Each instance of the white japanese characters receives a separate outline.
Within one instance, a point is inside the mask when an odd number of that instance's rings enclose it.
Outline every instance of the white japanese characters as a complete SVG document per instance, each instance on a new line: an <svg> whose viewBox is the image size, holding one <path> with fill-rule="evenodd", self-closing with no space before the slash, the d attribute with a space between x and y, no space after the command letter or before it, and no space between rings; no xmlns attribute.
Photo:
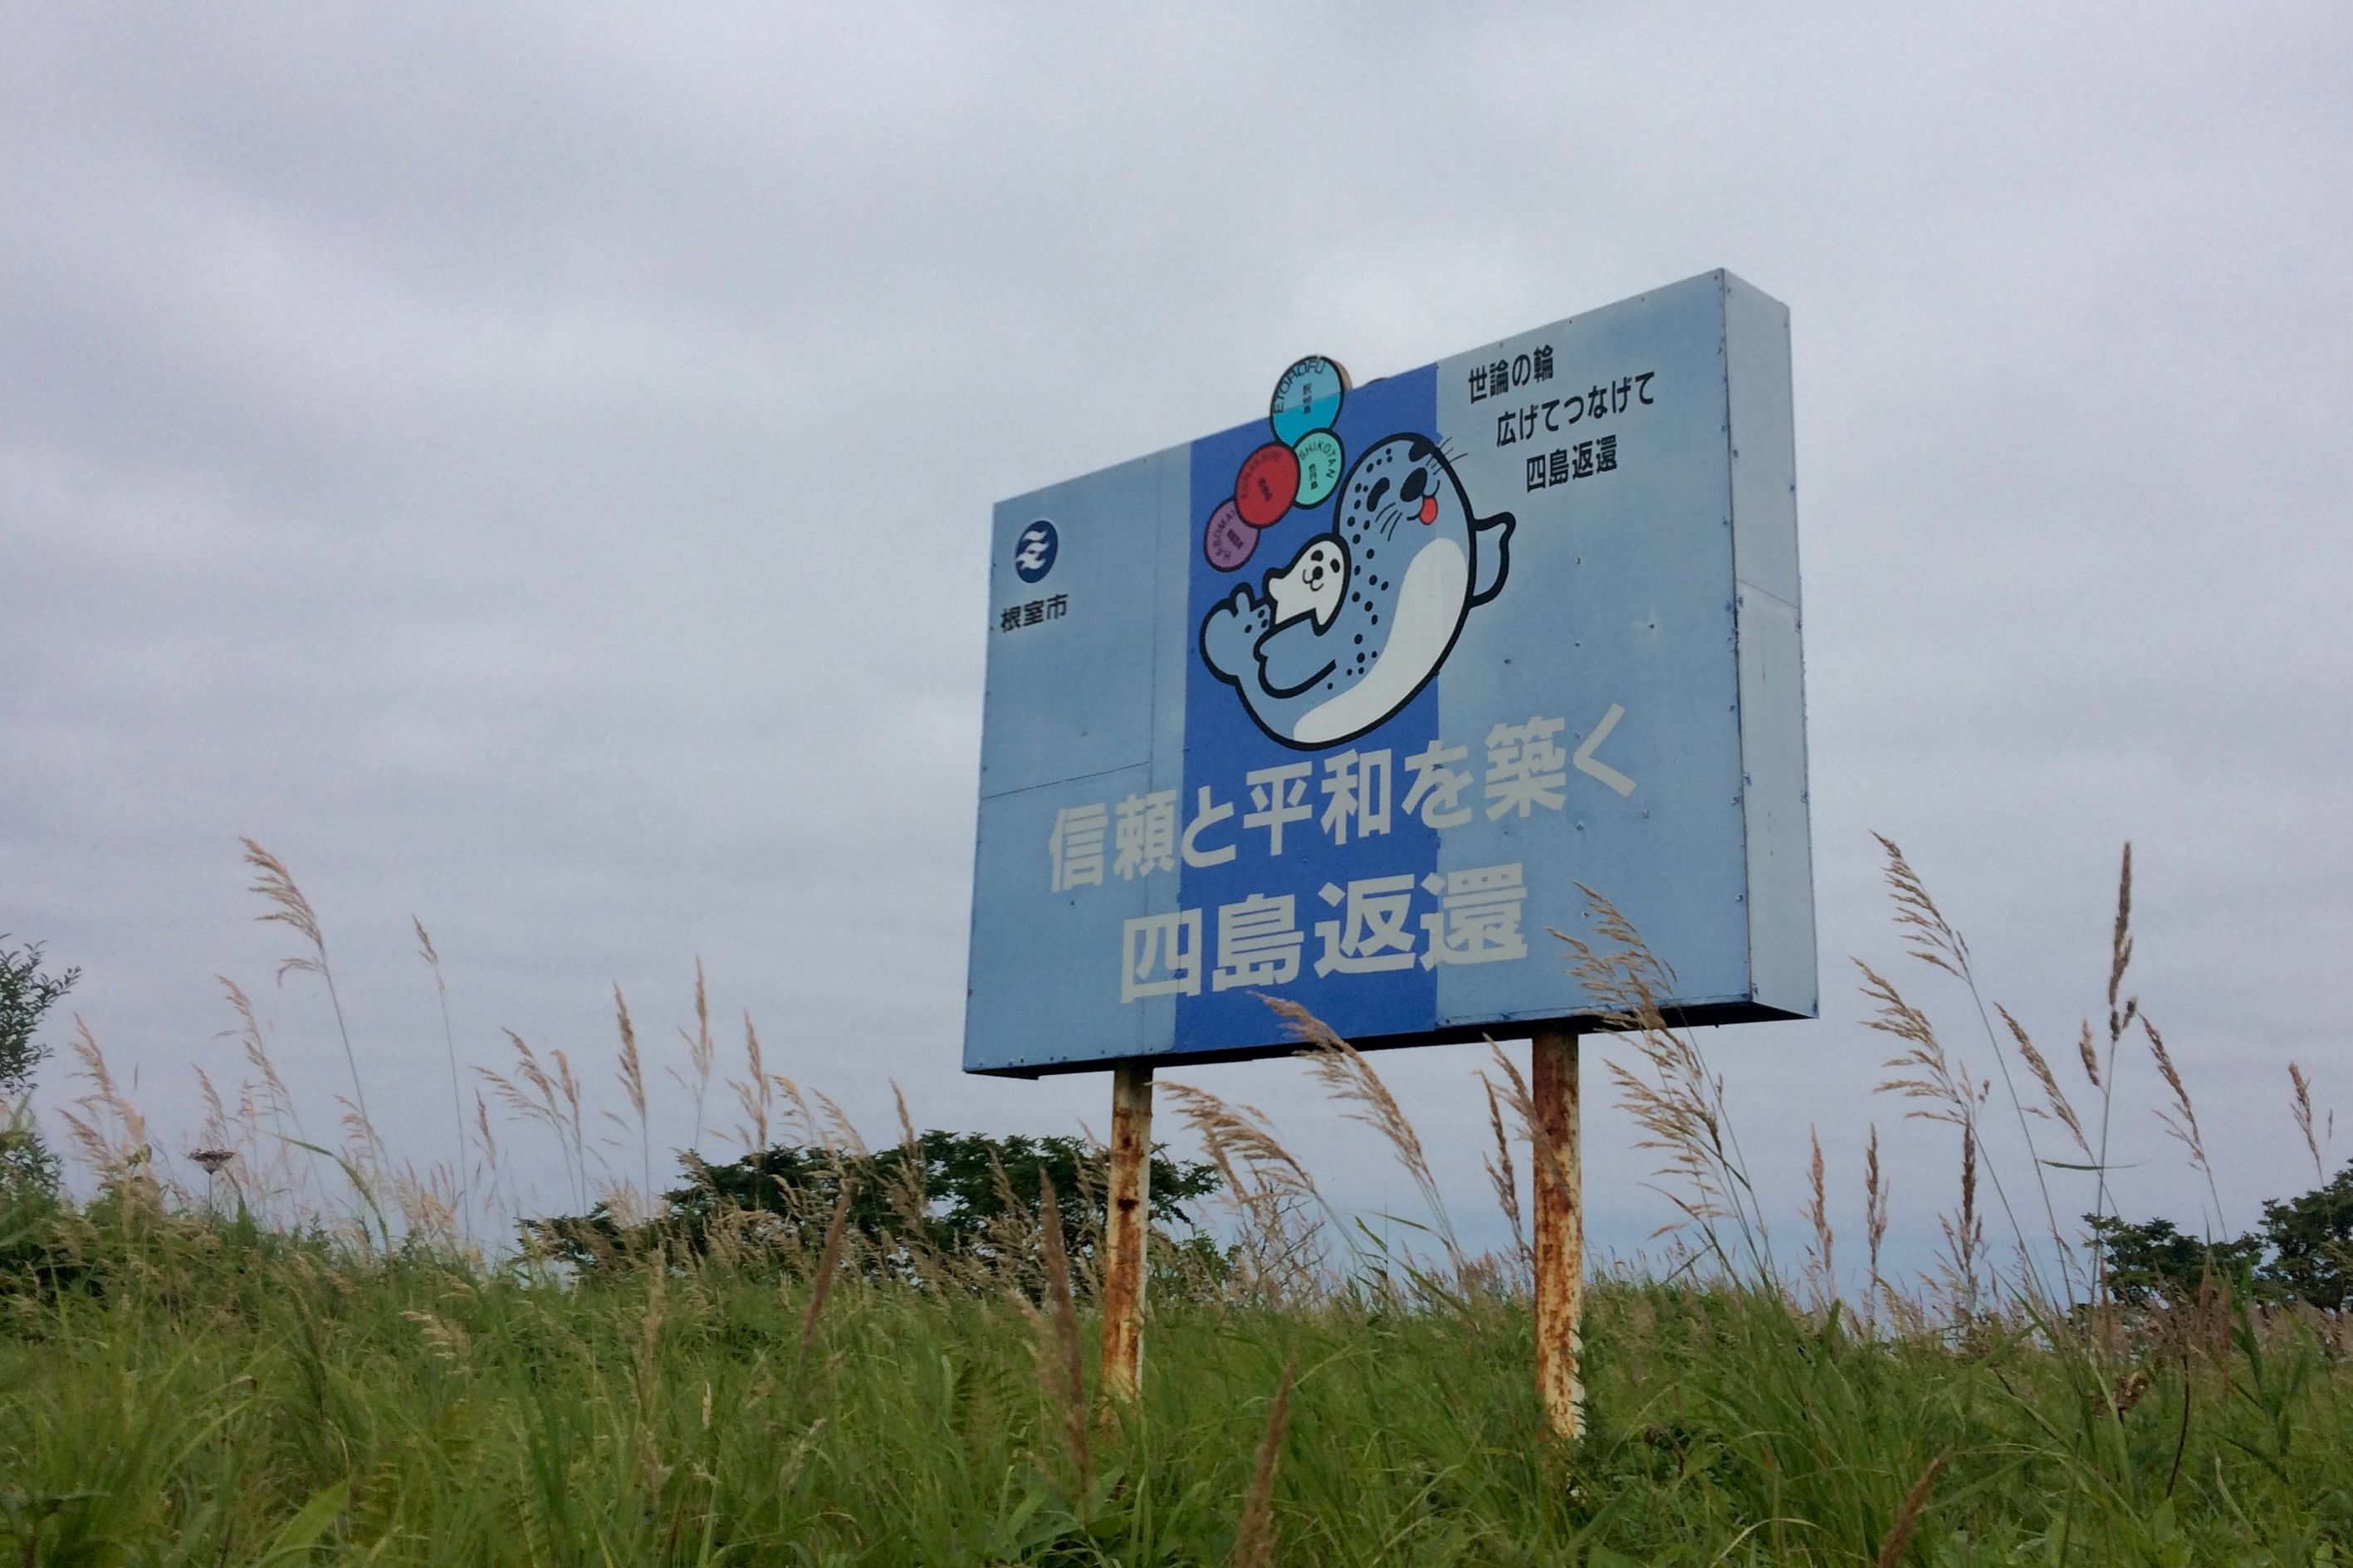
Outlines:
<svg viewBox="0 0 2353 1568"><path fill-rule="evenodd" d="M1527 950L1521 928L1521 910L1526 892L1520 865L1516 864L1464 869L1444 874L1432 873L1422 879L1423 889L1439 899L1440 909L1420 918L1428 942L1420 961L1426 968L1441 963L1465 964L1514 960L1526 957Z"/></svg>
<svg viewBox="0 0 2353 1568"><path fill-rule="evenodd" d="M1250 772L1245 778L1254 809L1241 817L1244 829L1263 828L1269 833L1267 851L1270 858L1279 858L1282 853L1285 824L1312 818L1314 810L1303 803L1314 764L1304 762Z"/></svg>
<svg viewBox="0 0 2353 1568"><path fill-rule="evenodd" d="M1447 747L1435 739L1426 749L1405 759L1412 776L1402 807L1408 815L1418 814L1425 826L1439 829L1459 826L1471 820L1471 810L1459 805L1461 794L1473 781L1472 773L1454 770L1451 765L1468 758L1467 747Z"/></svg>
<svg viewBox="0 0 2353 1568"><path fill-rule="evenodd" d="M1360 753L1353 749L1326 759L1320 790L1327 801L1321 818L1321 827L1335 845L1345 846L1350 839L1352 824L1358 837L1388 833L1390 827L1391 751L1384 749Z"/></svg>
<svg viewBox="0 0 2353 1568"><path fill-rule="evenodd" d="M1492 821L1514 811L1525 819L1537 805L1558 811L1563 803L1568 757L1552 739L1565 728L1564 720L1537 718L1522 726L1498 722L1487 734L1486 814Z"/></svg>
<svg viewBox="0 0 2353 1568"><path fill-rule="evenodd" d="M1122 1001L1126 1004L1155 995L1200 994L1202 968L1202 917L1199 910L1187 910L1125 921L1123 936Z"/></svg>
<svg viewBox="0 0 2353 1568"><path fill-rule="evenodd" d="M1101 885L1103 879L1103 857L1107 814L1102 803L1060 810L1050 837L1053 890L1061 891L1085 885Z"/></svg>
<svg viewBox="0 0 2353 1568"><path fill-rule="evenodd" d="M1362 973L1406 969L1412 964L1414 941L1410 922L1414 878L1409 874L1351 880L1345 889L1327 882L1318 893L1322 900L1340 912L1340 919L1318 921L1314 929L1322 948L1314 967L1319 977L1334 973Z"/></svg>
<svg viewBox="0 0 2353 1568"><path fill-rule="evenodd" d="M1414 877L1409 872L1323 885L1318 897L1335 914L1312 927L1318 952L1312 967L1318 977L1512 961L1528 956L1521 918L1526 893L1522 865L1514 863ZM1206 970L1210 991L1282 986L1298 978L1308 936L1298 924L1295 898L1255 893L1215 910L1215 963ZM1123 922L1120 997L1124 1004L1159 995L1201 995L1205 971L1204 910L1188 909L1135 917ZM1436 906L1415 915L1418 892Z"/></svg>
<svg viewBox="0 0 2353 1568"><path fill-rule="evenodd" d="M1221 991L1239 986L1270 986L1286 984L1298 976L1304 937L1296 925L1294 897L1254 894L1239 902L1219 906L1217 924L1218 964L1210 980L1214 990Z"/></svg>
<svg viewBox="0 0 2353 1568"><path fill-rule="evenodd" d="M1205 868L1225 864L1236 858L1237 847L1231 843L1214 847L1204 848L1198 843L1201 833L1234 816L1235 807L1229 804L1213 804L1211 788L1205 784L1199 787L1198 805L1192 820L1184 831L1180 851L1185 865L1193 868Z"/></svg>
<svg viewBox="0 0 2353 1568"><path fill-rule="evenodd" d="M1248 772L1237 824L1237 802L1217 800L1213 786L1201 784L1182 821L1176 791L1162 791L1061 809L1055 819L1048 843L1053 892L1104 884L1106 836L1110 837L1110 875L1129 881L1157 872L1223 865L1235 860L1243 837L1261 834L1266 858L1281 858L1291 826L1312 821L1335 847L1389 834L1398 814L1439 831L1469 823L1478 808L1491 820L1563 809L1571 765L1628 795L1633 782L1588 755L1623 714L1616 704L1574 758L1558 744L1566 720L1536 716L1521 724L1497 723L1484 735L1483 801L1466 798L1481 778L1464 768L1472 749L1438 741L1403 758L1404 794L1398 799L1393 749L1345 750L1314 762L1305 760Z"/></svg>
<svg viewBox="0 0 2353 1568"><path fill-rule="evenodd" d="M1493 725L1480 742L1481 765L1473 771L1473 748L1436 740L1399 760L1391 748L1349 750L1247 772L1239 797L1220 800L1213 784L1198 785L1189 803L1169 789L1058 810L1047 842L1054 892L1178 871L1233 864L1246 846L1271 862L1284 856L1287 835L1320 833L1335 847L1387 837L1401 818L1443 832L1483 816L1493 822L1564 809L1572 767L1626 795L1633 782L1588 756L1624 712L1615 704L1573 757L1560 743L1566 720L1541 716ZM1311 895L1257 893L1211 910L1184 909L1125 920L1121 937L1121 1001L1285 986L1310 970L1316 978L1517 961L1529 954L1521 918L1528 892L1520 863L1420 874L1409 871L1324 884Z"/></svg>
<svg viewBox="0 0 2353 1568"><path fill-rule="evenodd" d="M1176 863L1177 837L1176 791L1165 791L1141 796L1132 795L1119 802L1116 808L1114 874L1125 880L1156 870L1175 870Z"/></svg>

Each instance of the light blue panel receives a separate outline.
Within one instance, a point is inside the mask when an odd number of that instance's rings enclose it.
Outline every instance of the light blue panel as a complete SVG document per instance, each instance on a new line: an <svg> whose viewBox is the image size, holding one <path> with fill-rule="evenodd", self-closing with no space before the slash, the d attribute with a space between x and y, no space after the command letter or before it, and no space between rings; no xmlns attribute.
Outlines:
<svg viewBox="0 0 2353 1568"><path fill-rule="evenodd" d="M1788 312L1786 307L1740 279L1726 274L1725 300L1737 579L1801 609L1795 503L1796 483Z"/></svg>
<svg viewBox="0 0 2353 1568"><path fill-rule="evenodd" d="M1753 588L1743 588L1739 601L1739 656L1749 913L1751 1000L1776 1011L1804 1016L1817 1016L1819 993L1799 619L1790 605Z"/></svg>
<svg viewBox="0 0 2353 1568"><path fill-rule="evenodd" d="M1367 1047L1411 1044L1592 1013L1551 930L1590 930L1582 882L1616 902L1674 973L1667 1006L1701 1024L1813 1014L1816 1005L1787 310L1718 271L1345 392L1306 436L1267 416L997 509L965 1068L1029 1075L1138 1058L1228 1059L1292 1048L1261 994L1299 1000ZM1082 886L1056 887L1050 848L1059 815L1085 809L1098 826L1101 867ZM1406 808L1416 778L1444 772L1455 794ZM1056 594L1052 616L999 617ZM1059 541L1050 566L1034 535L1044 519ZM1268 800L1294 780L1287 828Z"/></svg>
<svg viewBox="0 0 2353 1568"><path fill-rule="evenodd" d="M992 534L988 678L984 705L981 792L986 795L1151 762L1154 752L1155 649L1153 586L1164 537L1163 514L1171 487L1182 509L1185 449L1180 447L997 505ZM1025 531L1041 519L1050 524L1060 543L1048 571L1035 583L1021 579L1015 553ZM1039 604L1052 612L1059 599L1060 614L1006 630L1004 613Z"/></svg>
<svg viewBox="0 0 2353 1568"><path fill-rule="evenodd" d="M1182 571L1173 574L1176 614L1158 603L1169 579L1163 558L1183 544L1187 447L1180 447L1000 504L993 533L991 619L966 1017L966 1066L1034 1072L1103 1053L1129 1057L1165 1047L1174 1037L1174 1004L1163 997L1120 1003L1118 933L1124 921L1172 905L1175 879L1117 875L1116 816L1120 801L1173 787L1182 748ZM1057 891L1050 847L1058 811L1080 805L1103 808L1100 880ZM1023 581L1017 555L1025 532L1039 519L1051 522L1059 544L1051 563L1035 582ZM1004 611L1037 603L1060 611L1007 627Z"/></svg>
<svg viewBox="0 0 2353 1568"><path fill-rule="evenodd" d="M1187 668L1197 659L1193 623L1187 613L1193 541L1188 526L1190 446L1167 449L1155 458L1159 510L1156 518L1151 602L1153 637L1153 789L1179 789L1184 782Z"/></svg>
<svg viewBox="0 0 2353 1568"><path fill-rule="evenodd" d="M1100 806L1107 825L1117 800L1149 788L1149 763L984 799L980 815L975 879L986 895L976 900L970 952L965 1067L1037 1072L1083 1056L1136 1057L1161 1047L1173 1035L1173 1004L1161 998L1122 1004L1117 937L1122 922L1165 905L1148 879L1123 879L1112 871L1113 847L1106 827L1100 881L1056 891L1050 843L1059 812ZM1106 924L1115 940L1103 941Z"/></svg>
<svg viewBox="0 0 2353 1568"><path fill-rule="evenodd" d="M1466 632L1440 682L1448 736L1482 737L1498 720L1562 719L1560 748L1572 755L1607 722L1589 761L1633 786L1624 795L1595 772L1567 768L1561 809L1474 821L1445 836L1445 868L1520 863L1530 888L1526 926L1584 934L1590 927L1582 882L1620 907L1679 978L1678 997L1693 1005L1746 1000L1749 990L1743 860L1721 288L1710 274L1441 362L1440 416L1474 494L1506 496L1519 519L1513 534L1513 581ZM1452 967L1441 974L1440 1010L1448 1023L1558 1017L1591 1005L1566 975L1562 943L1542 933L1526 964ZM1472 370L1499 362L1516 366L1549 347L1554 375L1473 400ZM1617 468L1577 476L1578 445L1614 436ZM1569 454L1571 479L1553 485L1548 459L1556 449ZM1512 442L1500 444L1499 418L1517 411ZM1597 422L1586 408L1600 387L1608 412ZM1546 459L1545 482L1532 486L1530 456ZM1536 407L1533 442L1523 436L1529 406ZM1619 386L1636 380L1620 409Z"/></svg>
<svg viewBox="0 0 2353 1568"><path fill-rule="evenodd" d="M1819 1005L1807 771L1789 327L1787 308L1744 281L1725 276L1725 310L1739 648L1740 700L1752 999L1761 1006L1812 1016Z"/></svg>

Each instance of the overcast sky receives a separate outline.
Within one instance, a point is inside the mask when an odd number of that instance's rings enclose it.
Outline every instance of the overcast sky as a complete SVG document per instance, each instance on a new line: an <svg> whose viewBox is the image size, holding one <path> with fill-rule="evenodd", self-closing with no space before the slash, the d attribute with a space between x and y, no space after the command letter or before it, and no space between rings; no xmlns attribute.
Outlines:
<svg viewBox="0 0 2353 1568"><path fill-rule="evenodd" d="M239 834L283 857L323 919L371 1100L395 1149L424 1163L452 1142L439 1014L408 922L421 917L444 957L460 1055L502 1066L502 1028L568 1051L613 1109L611 986L625 989L656 1059L673 1063L699 955L732 1051L748 1010L778 1066L888 1135L894 1079L921 1123L993 1131L1104 1129L1109 1079L970 1080L957 1071L993 501L1251 417L1290 360L1328 352L1366 380L1722 265L1791 308L1824 1017L1706 1033L1770 1215L1794 1244L1809 1125L1820 1125L1843 1228L1860 1224L1860 1142L1873 1118L1892 1144L1896 1230L1916 1240L1953 1197L1954 1139L1870 1092L1889 1042L1862 1028L1849 954L1897 965L1870 829L1900 840L1972 942L1989 987L2061 1058L2102 997L2118 847L2137 847L2137 988L2187 1074L2232 1227L2314 1175L2286 1110L2290 1058L2353 1121L2353 1059L2341 1019L2353 929L2347 410L2353 408L2353 14L2341 5L2160 6L2052 7L1112 7L9 6L0 93L0 926L84 972L71 1001L179 1156L195 1133L190 1063L236 1079L218 973L256 993L297 1092L323 1108L344 1069L316 982L269 983L287 933L253 923ZM1409 1188L1287 1061L1167 1073L1266 1108L1345 1203L1409 1205ZM1475 1050L1383 1056L1469 1230L1492 1239ZM1667 1215L1613 1094L1586 1109L1594 1239L1630 1248ZM2117 1104L2126 1207L2195 1222L2202 1191L2155 1122L2145 1055ZM1968 999L1917 967L1902 973L1990 1074ZM666 1085L656 1143L684 1143L691 1115ZM61 1053L41 1091L52 1108L81 1091ZM552 1176L553 1154L517 1127L513 1157Z"/></svg>

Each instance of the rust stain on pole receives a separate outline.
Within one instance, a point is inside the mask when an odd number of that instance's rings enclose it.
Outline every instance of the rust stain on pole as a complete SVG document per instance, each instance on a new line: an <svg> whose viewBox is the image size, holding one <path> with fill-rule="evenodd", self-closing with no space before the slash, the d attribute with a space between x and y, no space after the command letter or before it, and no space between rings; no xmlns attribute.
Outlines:
<svg viewBox="0 0 2353 1568"><path fill-rule="evenodd" d="M1539 1397L1548 1422L1556 1436L1573 1441L1582 1434L1583 1394L1578 1367L1583 1289L1582 1206L1579 1143L1578 1034L1570 1028L1539 1032L1533 1039L1531 1088L1540 1123L1535 1131L1541 1143L1535 1152L1535 1341Z"/></svg>
<svg viewBox="0 0 2353 1568"><path fill-rule="evenodd" d="M1142 1314L1145 1286L1153 1068L1147 1063L1129 1061L1115 1066L1104 1235L1106 1258L1103 1287L1102 1387L1107 1396L1123 1404L1134 1404L1141 1385Z"/></svg>

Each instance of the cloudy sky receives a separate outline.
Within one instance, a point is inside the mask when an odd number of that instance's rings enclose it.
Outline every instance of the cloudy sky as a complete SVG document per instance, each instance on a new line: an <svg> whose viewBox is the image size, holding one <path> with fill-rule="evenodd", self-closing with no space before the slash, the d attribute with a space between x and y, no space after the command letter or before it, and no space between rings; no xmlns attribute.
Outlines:
<svg viewBox="0 0 2353 1568"><path fill-rule="evenodd" d="M71 1002L179 1155L195 1133L190 1064L237 1076L216 974L255 992L296 1091L322 1107L344 1081L331 1016L246 887L240 834L282 856L322 914L369 1096L394 1147L425 1162L451 1146L441 1026L410 917L438 944L461 1056L502 1064L502 1028L569 1052L610 1107L614 984L669 1063L700 956L732 1049L748 1011L778 1066L886 1132L895 1079L921 1122L994 1131L1103 1128L1108 1079L967 1080L957 1073L992 501L1249 418L1293 357L1330 352L1366 380L1722 265L1792 309L1824 1017L1705 1034L1773 1219L1794 1236L1810 1124L1852 1228L1867 1123L1891 1140L1897 1231L1917 1242L1952 1196L1953 1140L1871 1093L1887 1042L1862 1028L1849 955L1898 964L1870 830L1900 840L1971 941L1990 989L2061 1056L2102 995L2118 847L2138 861L2137 986L2186 1072L2231 1226L2313 1176L2285 1106L2291 1058L2353 1122L2353 1063L2340 1016L2352 931L2346 410L2353 406L2353 13L2325 4L2240 7L2078 6L1348 8L12 6L0 110L0 926L84 971ZM1288 1062L1171 1073L1266 1108L1345 1203L1408 1205L1408 1188ZM1490 1237L1474 1050L1383 1057L1470 1231ZM1595 1239L1630 1248L1665 1215L1628 1120L1605 1092L1586 1111ZM2116 1110L2126 1207L2195 1221L2203 1191L2151 1117L2155 1075L2133 1058ZM1968 999L1922 970L1905 976L1990 1073ZM685 1142L692 1117L665 1085L656 1143ZM552 1174L553 1154L514 1128L512 1159ZM82 1090L60 1058L41 1090L53 1108Z"/></svg>

